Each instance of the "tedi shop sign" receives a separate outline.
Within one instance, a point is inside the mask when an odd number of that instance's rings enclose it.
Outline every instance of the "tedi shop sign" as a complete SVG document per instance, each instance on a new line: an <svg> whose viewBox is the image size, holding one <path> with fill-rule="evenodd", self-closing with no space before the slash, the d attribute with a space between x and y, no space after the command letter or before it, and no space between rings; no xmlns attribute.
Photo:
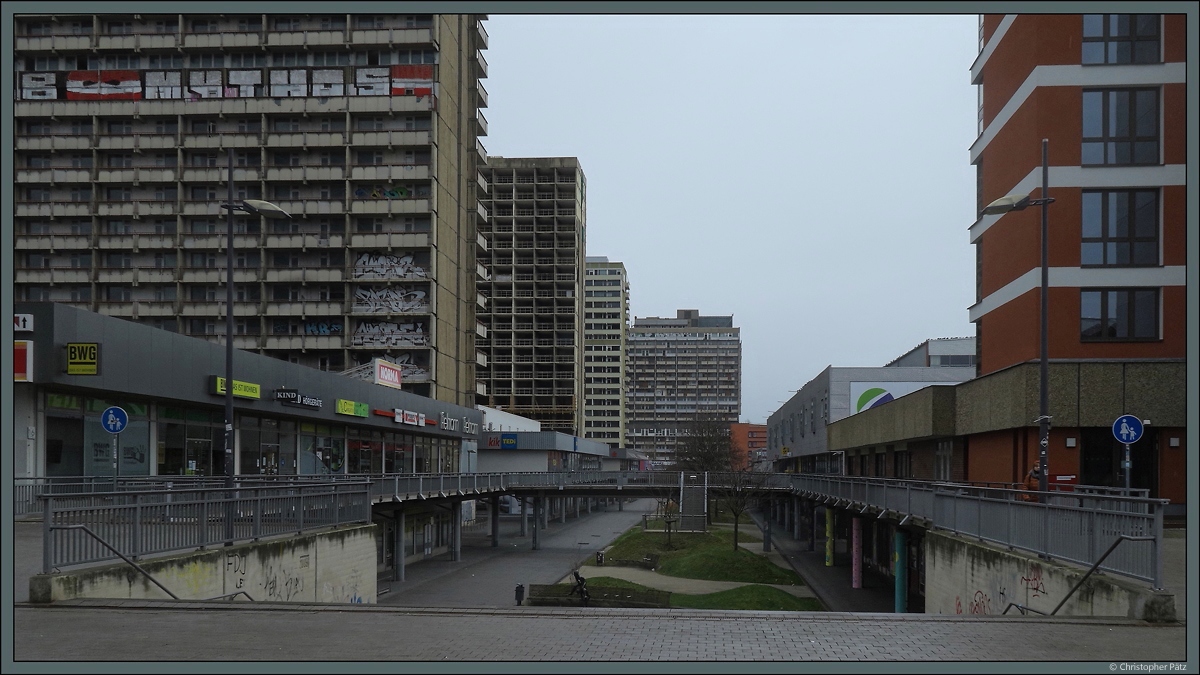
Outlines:
<svg viewBox="0 0 1200 675"><path fill-rule="evenodd" d="M301 394L298 390L282 388L274 390L275 400L287 405L316 409L320 409L324 402L319 398L313 396Z"/></svg>

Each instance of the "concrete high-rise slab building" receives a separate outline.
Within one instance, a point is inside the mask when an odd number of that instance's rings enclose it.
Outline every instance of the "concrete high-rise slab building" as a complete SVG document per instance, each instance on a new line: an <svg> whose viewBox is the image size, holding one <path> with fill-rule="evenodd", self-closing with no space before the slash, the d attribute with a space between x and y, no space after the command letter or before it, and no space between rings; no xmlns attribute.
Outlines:
<svg viewBox="0 0 1200 675"><path fill-rule="evenodd" d="M584 289L584 430L583 437L601 440L614 446L622 446L625 437L626 401L625 389L626 359L629 313L629 288L625 265L602 256L587 256Z"/></svg>
<svg viewBox="0 0 1200 675"><path fill-rule="evenodd" d="M489 156L481 181L480 234L490 245L479 257L478 360L477 403L539 421L543 430L583 435L583 290L586 208L586 180L576 157L512 158Z"/></svg>
<svg viewBox="0 0 1200 675"><path fill-rule="evenodd" d="M646 452L657 467L672 461L678 437L686 434L691 424L698 419L737 423L741 412L741 351L740 328L733 326L733 316L701 316L699 310L678 310L675 319L654 317L635 318L628 334L626 447Z"/></svg>
<svg viewBox="0 0 1200 675"><path fill-rule="evenodd" d="M487 77L484 15L380 14L145 14L21 15L15 22L16 289L18 299L55 301L211 340L224 340L227 152L234 150L235 199L267 199L295 216L290 222L239 215L235 218L235 347L326 370L343 371L380 357L402 364L405 390L466 406L475 403L476 254L488 245L477 236L479 167L484 163L487 95L479 80Z"/></svg>

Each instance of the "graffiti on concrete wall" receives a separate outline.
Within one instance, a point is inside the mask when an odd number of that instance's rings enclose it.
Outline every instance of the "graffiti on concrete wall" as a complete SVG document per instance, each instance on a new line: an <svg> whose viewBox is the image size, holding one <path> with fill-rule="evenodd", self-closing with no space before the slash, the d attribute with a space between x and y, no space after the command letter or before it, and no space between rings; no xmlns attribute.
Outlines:
<svg viewBox="0 0 1200 675"><path fill-rule="evenodd" d="M362 573L356 568L352 568L345 574L345 580L341 583L331 583L327 582L322 585L322 600L326 602L339 602L361 604L367 602L363 594L365 586Z"/></svg>
<svg viewBox="0 0 1200 675"><path fill-rule="evenodd" d="M364 313L393 313L422 312L428 310L427 292L403 286L387 286L383 287L363 286L356 289L353 311Z"/></svg>
<svg viewBox="0 0 1200 675"><path fill-rule="evenodd" d="M427 186L390 186L366 186L357 188L353 194L356 199L412 199L429 198L431 189Z"/></svg>
<svg viewBox="0 0 1200 675"><path fill-rule="evenodd" d="M338 335L342 334L343 326L341 322L307 322L305 325L305 335Z"/></svg>
<svg viewBox="0 0 1200 675"><path fill-rule="evenodd" d="M353 270L353 277L357 279L382 278L427 278L427 273L425 269L415 264L413 253L406 253L398 255L378 252L364 252L357 258Z"/></svg>
<svg viewBox="0 0 1200 675"><path fill-rule="evenodd" d="M298 68L266 69L268 87L263 89L263 69L217 70L144 71L132 70L79 70L66 72L62 90L56 72L22 73L17 95L19 100L131 100L156 99L195 100L216 98L370 96L414 96L419 98L434 95L433 66L398 66L355 69L354 86L346 87L344 69Z"/></svg>
<svg viewBox="0 0 1200 675"><path fill-rule="evenodd" d="M1036 598L1047 594L1043 576L1043 571L1041 565L1036 563L1031 563L1028 571L1026 575L1021 577L1020 581L1027 593L1027 598Z"/></svg>
<svg viewBox="0 0 1200 675"><path fill-rule="evenodd" d="M364 322L359 324L352 339L353 346L385 347L408 346L422 346L428 344L428 336L425 331L424 322L414 322L399 324L391 322Z"/></svg>

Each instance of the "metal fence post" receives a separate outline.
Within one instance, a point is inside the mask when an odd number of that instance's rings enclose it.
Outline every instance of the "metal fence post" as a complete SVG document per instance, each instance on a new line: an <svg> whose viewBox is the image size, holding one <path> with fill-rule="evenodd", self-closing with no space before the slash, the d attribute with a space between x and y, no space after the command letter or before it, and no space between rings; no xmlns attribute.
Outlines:
<svg viewBox="0 0 1200 675"><path fill-rule="evenodd" d="M1163 515L1164 507L1161 501L1158 505L1150 504L1147 505L1154 510L1154 530L1153 555L1154 577L1153 590L1161 590L1163 586L1164 570L1164 558L1162 549L1163 543Z"/></svg>
<svg viewBox="0 0 1200 675"><path fill-rule="evenodd" d="M340 508L341 504L338 495L338 486L335 482L332 487L332 499L334 518L334 525L336 526L340 525Z"/></svg>
<svg viewBox="0 0 1200 675"><path fill-rule="evenodd" d="M298 531L303 533L304 525L304 498L303 489L301 486L298 490L299 503L298 512L299 510L298 521Z"/></svg>
<svg viewBox="0 0 1200 675"><path fill-rule="evenodd" d="M208 500L205 492L200 492L200 517L196 520L196 524L200 531L200 549L208 545Z"/></svg>
<svg viewBox="0 0 1200 675"><path fill-rule="evenodd" d="M1088 531L1087 535L1088 541L1088 556L1089 562L1095 562L1097 557L1096 544L1097 539L1095 530L1096 526L1095 510L1088 510Z"/></svg>
<svg viewBox="0 0 1200 675"><path fill-rule="evenodd" d="M141 494L135 494L134 521L133 525L131 558L135 561L139 559L141 550L141 533L142 519Z"/></svg>
<svg viewBox="0 0 1200 675"><path fill-rule="evenodd" d="M1045 500L1043 494L1043 498L1040 503L1044 513L1043 524L1043 535L1042 542L1043 554L1046 559L1050 559L1049 548L1050 513L1049 502Z"/></svg>
<svg viewBox="0 0 1200 675"><path fill-rule="evenodd" d="M252 529L252 537L254 541L258 541L261 536L261 524L263 508L263 497L260 489L253 489L254 496L255 508Z"/></svg>
<svg viewBox="0 0 1200 675"><path fill-rule="evenodd" d="M43 542L43 574L50 574L52 567L52 561L53 542L51 525L52 525L53 514L52 495L48 492L44 495L43 518L43 530L42 534Z"/></svg>

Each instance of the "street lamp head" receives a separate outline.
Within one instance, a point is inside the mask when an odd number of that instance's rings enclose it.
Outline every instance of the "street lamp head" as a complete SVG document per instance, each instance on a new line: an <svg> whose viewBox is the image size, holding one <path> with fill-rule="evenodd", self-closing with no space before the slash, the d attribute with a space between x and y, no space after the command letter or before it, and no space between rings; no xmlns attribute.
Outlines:
<svg viewBox="0 0 1200 675"><path fill-rule="evenodd" d="M261 215L270 219L290 219L293 217L280 207L268 201L250 199L242 200L242 210L254 215Z"/></svg>
<svg viewBox="0 0 1200 675"><path fill-rule="evenodd" d="M983 210L981 215L1000 215L1012 211L1017 211L1022 210L1031 204L1030 194L1013 194L997 199L986 206Z"/></svg>

